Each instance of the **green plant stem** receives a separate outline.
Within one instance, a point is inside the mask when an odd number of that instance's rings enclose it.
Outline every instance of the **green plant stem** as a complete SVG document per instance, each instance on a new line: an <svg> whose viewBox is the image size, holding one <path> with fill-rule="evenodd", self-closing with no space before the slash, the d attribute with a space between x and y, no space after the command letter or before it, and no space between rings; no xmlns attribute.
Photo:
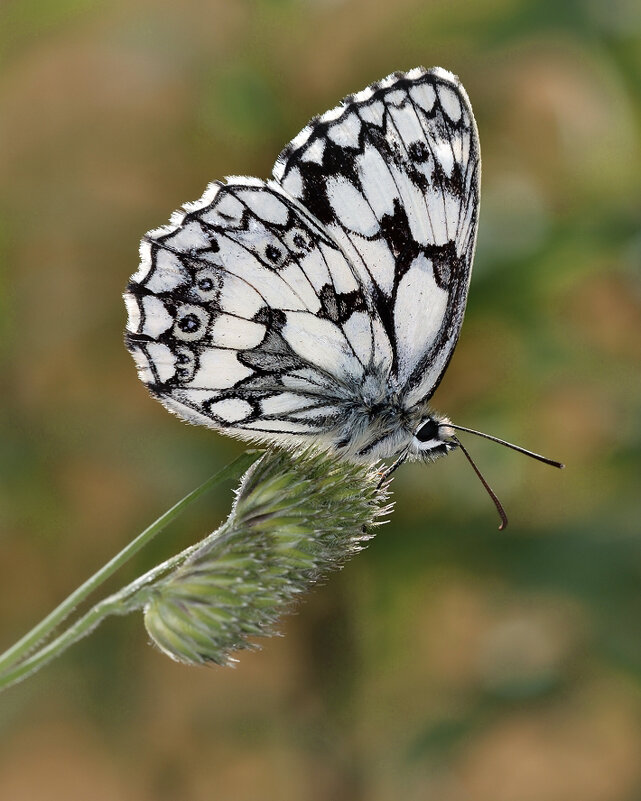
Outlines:
<svg viewBox="0 0 641 801"><path fill-rule="evenodd" d="M93 631L107 616L120 613L125 615L131 608L118 606L116 596L112 596L99 602L67 629L58 637L37 651L33 655L18 662L14 661L11 667L0 676L0 691L20 681L52 660L68 647Z"/></svg>
<svg viewBox="0 0 641 801"><path fill-rule="evenodd" d="M34 653L12 664L0 677L0 692L8 687L21 681L47 664L76 642L90 634L108 617L114 615L125 615L144 606L150 596L146 589L160 577L177 566L192 553L202 546L203 542L198 542L153 568L114 594L95 604L92 608L55 638ZM203 490L204 484L195 491ZM208 540L213 536L209 535Z"/></svg>
<svg viewBox="0 0 641 801"><path fill-rule="evenodd" d="M24 658L40 643L51 636L53 632L78 604L83 601L172 521L189 505L202 495L223 481L237 478L261 455L261 451L252 450L244 453L178 502L141 533L98 571L66 598L63 602L22 638L0 656L0 690L32 672L77 640L94 629L107 615L131 610L122 606L122 593L141 586L138 580L120 592L97 604L53 642L42 648L29 659ZM159 572L166 570L175 561L187 556L183 553L158 567ZM156 574L155 568L145 578Z"/></svg>

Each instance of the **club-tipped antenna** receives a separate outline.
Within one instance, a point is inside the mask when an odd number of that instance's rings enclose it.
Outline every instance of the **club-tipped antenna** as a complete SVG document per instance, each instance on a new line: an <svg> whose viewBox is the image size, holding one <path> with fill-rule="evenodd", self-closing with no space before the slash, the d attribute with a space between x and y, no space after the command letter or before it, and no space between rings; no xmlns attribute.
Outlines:
<svg viewBox="0 0 641 801"><path fill-rule="evenodd" d="M440 424L443 427L449 427L461 431L473 434L487 439L507 447L549 465L562 469L566 466L562 463L533 452L489 434L448 422Z"/></svg>
<svg viewBox="0 0 641 801"><path fill-rule="evenodd" d="M452 439L460 448L471 465L489 495L494 503L500 517L501 523L499 527L499 531L504 530L508 524L508 519L504 509L499 499L485 479L478 468L467 450L457 437L453 436Z"/></svg>

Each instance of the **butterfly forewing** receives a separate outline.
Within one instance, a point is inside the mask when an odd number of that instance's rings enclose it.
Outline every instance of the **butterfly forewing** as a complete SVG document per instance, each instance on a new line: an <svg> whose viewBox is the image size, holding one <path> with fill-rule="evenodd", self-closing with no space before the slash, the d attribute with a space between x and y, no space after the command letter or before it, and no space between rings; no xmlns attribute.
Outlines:
<svg viewBox="0 0 641 801"><path fill-rule="evenodd" d="M309 438L321 445L349 444L351 414L367 398L395 396L406 409L431 396L453 351L462 321L476 234L480 174L479 144L469 102L457 79L446 71L417 69L374 84L310 123L285 149L274 166L274 181L235 177L209 186L202 198L174 214L169 225L146 234L141 245L141 263L125 294L129 314L127 344L149 389L170 409L188 421L216 427L245 438L293 441Z"/></svg>
<svg viewBox="0 0 641 801"><path fill-rule="evenodd" d="M467 96L456 77L440 68L395 74L344 100L339 106L311 122L280 154L273 172L285 190L309 209L343 249L372 298L391 342L394 361L392 379L408 407L432 394L452 354L462 322L476 237L479 199L480 153L475 123Z"/></svg>

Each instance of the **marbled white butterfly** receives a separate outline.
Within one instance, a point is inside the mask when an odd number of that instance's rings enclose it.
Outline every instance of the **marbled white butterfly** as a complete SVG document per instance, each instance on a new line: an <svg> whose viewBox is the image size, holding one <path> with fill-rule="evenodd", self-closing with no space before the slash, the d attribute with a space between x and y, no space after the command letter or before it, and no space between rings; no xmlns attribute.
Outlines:
<svg viewBox="0 0 641 801"><path fill-rule="evenodd" d="M271 181L235 176L210 184L201 198L173 214L170 223L143 236L140 267L131 279L125 297L129 317L126 340L144 384L167 408L189 422L203 424L248 440L290 444L312 443L358 461L395 460L432 460L461 446L450 421L431 410L428 404L451 358L463 320L477 232L480 183L479 137L467 94L456 77L446 70L417 68L405 73L396 73L343 100L339 105L311 121L287 146L276 160Z"/></svg>

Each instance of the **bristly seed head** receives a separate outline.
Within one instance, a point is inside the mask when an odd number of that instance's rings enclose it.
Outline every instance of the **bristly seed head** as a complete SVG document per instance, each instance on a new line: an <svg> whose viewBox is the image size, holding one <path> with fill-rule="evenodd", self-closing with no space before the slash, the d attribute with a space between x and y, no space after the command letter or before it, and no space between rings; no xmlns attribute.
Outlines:
<svg viewBox="0 0 641 801"><path fill-rule="evenodd" d="M145 623L148 633L159 648L177 661L192 664L230 664L232 651L257 647L247 638L274 634L273 625L299 595L362 549L372 536L371 530L389 511L389 481L380 486L381 474L377 469L351 463L331 455L308 451L300 452L270 451L251 467L242 479L230 517L179 568L158 583L145 607Z"/></svg>

